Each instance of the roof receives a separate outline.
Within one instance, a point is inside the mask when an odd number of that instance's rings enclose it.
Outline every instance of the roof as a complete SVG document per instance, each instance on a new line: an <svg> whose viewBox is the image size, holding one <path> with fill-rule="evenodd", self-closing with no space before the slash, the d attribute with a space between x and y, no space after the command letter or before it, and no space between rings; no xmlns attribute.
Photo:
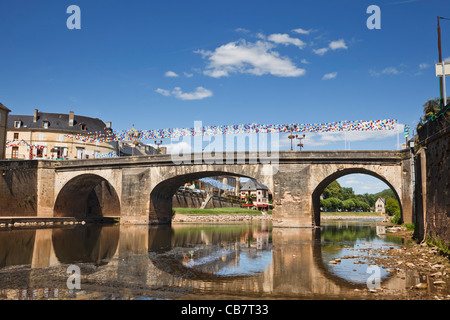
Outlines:
<svg viewBox="0 0 450 320"><path fill-rule="evenodd" d="M380 197L375 201L381 200L384 204L386 202L385 199L386 198L382 198Z"/></svg>
<svg viewBox="0 0 450 320"><path fill-rule="evenodd" d="M21 129L42 129L44 120L49 122L49 126L47 130L62 130L67 131L89 133L89 132L102 131L106 128L106 124L101 120L97 118L93 118L84 116L74 115L74 125L69 127L69 114L38 112L37 115L37 121L33 122L34 115L18 115L10 114L8 117L8 129L14 129L14 121L21 121ZM86 130L82 130L81 125L82 124L86 125Z"/></svg>
<svg viewBox="0 0 450 320"><path fill-rule="evenodd" d="M265 185L253 179L249 179L248 181L244 182L240 185L240 190L242 191L246 191L265 190L269 190Z"/></svg>
<svg viewBox="0 0 450 320"><path fill-rule="evenodd" d="M8 111L6 112L11 112L11 110L6 107L1 103L0 104L0 109L3 110Z"/></svg>

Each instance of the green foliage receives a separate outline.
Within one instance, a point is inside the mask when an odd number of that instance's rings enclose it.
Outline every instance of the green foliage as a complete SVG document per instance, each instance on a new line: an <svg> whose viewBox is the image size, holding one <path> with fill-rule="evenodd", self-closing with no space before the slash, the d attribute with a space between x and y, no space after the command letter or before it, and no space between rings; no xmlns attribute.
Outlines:
<svg viewBox="0 0 450 320"><path fill-rule="evenodd" d="M332 182L324 189L323 195L325 199L334 197L335 198L339 198L342 193L342 188L339 183L336 180Z"/></svg>
<svg viewBox="0 0 450 320"><path fill-rule="evenodd" d="M387 199L386 197L386 202L385 207L386 213L393 216L397 214L397 213L400 214L400 207L398 201L393 198L389 197Z"/></svg>
<svg viewBox="0 0 450 320"><path fill-rule="evenodd" d="M389 205L390 203L389 212L391 215L400 214L400 207L395 194L392 189L387 189L375 194L370 194L366 193L362 195L355 195L353 188L342 187L337 181L332 181L325 189L322 195L323 197L320 202L321 207L327 211L334 210L353 211L357 210L370 211L370 208L373 208L378 197L389 199Z"/></svg>
<svg viewBox="0 0 450 320"><path fill-rule="evenodd" d="M401 220L401 216L400 212L396 212L390 220L390 222L395 224L399 224Z"/></svg>
<svg viewBox="0 0 450 320"><path fill-rule="evenodd" d="M445 243L445 242L440 240L439 237L437 237L433 239L431 237L427 236L426 235L425 242L430 246L435 246L443 253L447 255L450 255L450 244Z"/></svg>

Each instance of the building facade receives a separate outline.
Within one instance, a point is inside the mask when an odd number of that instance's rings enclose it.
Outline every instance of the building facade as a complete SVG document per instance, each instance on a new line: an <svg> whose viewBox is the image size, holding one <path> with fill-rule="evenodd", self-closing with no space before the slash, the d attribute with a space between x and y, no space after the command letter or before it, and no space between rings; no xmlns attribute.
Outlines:
<svg viewBox="0 0 450 320"><path fill-rule="evenodd" d="M6 143L7 135L8 119L8 115L11 110L7 109L1 102L0 105L0 160L5 159L6 155Z"/></svg>
<svg viewBox="0 0 450 320"><path fill-rule="evenodd" d="M52 159L56 160L73 159L99 158L106 154L115 153L115 147L110 143L92 139L88 139L90 134L94 132L103 132L112 130L110 121L106 125L101 119L75 115L73 111L68 114L47 113L38 111L36 108L33 115L9 115L8 120L6 150L6 159Z"/></svg>
<svg viewBox="0 0 450 320"><path fill-rule="evenodd" d="M385 199L380 197L376 200L375 205L375 212L379 212L383 214L385 213Z"/></svg>
<svg viewBox="0 0 450 320"><path fill-rule="evenodd" d="M240 196L242 200L246 200L248 196L252 197L253 205L258 206L270 206L269 199L269 189L264 184L260 183L253 179L249 179L248 181L242 183L240 187Z"/></svg>

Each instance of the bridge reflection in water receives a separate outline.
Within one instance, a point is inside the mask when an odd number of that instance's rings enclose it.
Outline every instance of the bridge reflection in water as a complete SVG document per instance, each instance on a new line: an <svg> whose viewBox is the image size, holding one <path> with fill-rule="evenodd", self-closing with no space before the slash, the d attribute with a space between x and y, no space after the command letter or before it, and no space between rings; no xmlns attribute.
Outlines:
<svg viewBox="0 0 450 320"><path fill-rule="evenodd" d="M292 298L300 299L362 297L361 292L354 289L365 289L367 274L359 282L328 264L329 259L358 241L370 241L377 236L375 226L366 227L369 233L360 228L352 233L348 227L343 229L347 237L351 233L354 237L337 239L337 228L326 229L280 228L272 229L268 223L251 225L178 225L153 227L147 225L113 226L91 225L60 228L0 231L0 287L2 297L8 299L28 298L43 299L47 298L70 299L81 297L92 299L117 298L121 299L138 298L188 299L195 298ZM415 284L414 279L389 276L383 273L381 287L388 289L403 289ZM69 291L66 284L68 278L67 267L72 264L79 265L81 272L81 290ZM386 242L391 246L396 243Z"/></svg>

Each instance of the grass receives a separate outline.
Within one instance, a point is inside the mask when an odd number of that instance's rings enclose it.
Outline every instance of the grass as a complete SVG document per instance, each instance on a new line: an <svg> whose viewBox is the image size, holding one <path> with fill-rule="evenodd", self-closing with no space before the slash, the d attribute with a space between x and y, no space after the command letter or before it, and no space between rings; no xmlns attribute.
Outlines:
<svg viewBox="0 0 450 320"><path fill-rule="evenodd" d="M320 212L321 216L374 216L381 217L381 214L377 212Z"/></svg>
<svg viewBox="0 0 450 320"><path fill-rule="evenodd" d="M173 211L180 214L190 214L209 215L230 214L234 214L257 215L261 215L261 212L256 210L252 210L244 208L228 207L224 207L226 208L203 209L189 208L173 208ZM271 211L269 211L269 214L271 214Z"/></svg>

